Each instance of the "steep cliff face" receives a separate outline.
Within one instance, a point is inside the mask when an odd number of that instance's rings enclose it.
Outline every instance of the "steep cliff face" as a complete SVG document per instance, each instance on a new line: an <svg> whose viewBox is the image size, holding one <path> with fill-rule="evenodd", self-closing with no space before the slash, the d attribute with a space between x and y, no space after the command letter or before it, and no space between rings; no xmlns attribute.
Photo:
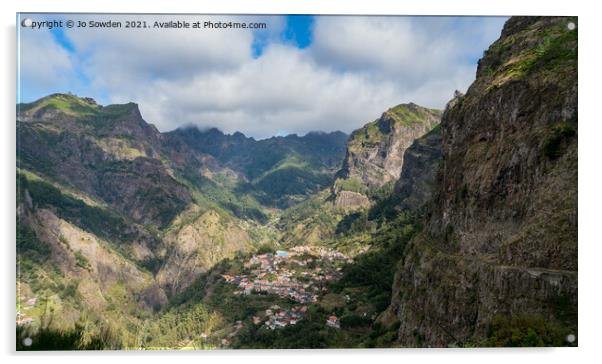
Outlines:
<svg viewBox="0 0 602 364"><path fill-rule="evenodd" d="M424 136L415 140L410 147L406 149L404 156L402 170L399 178L395 184L393 193L396 198L399 199L398 210L415 210L420 208L431 199L437 173L439 169L442 157L441 150L441 128L438 126Z"/></svg>
<svg viewBox="0 0 602 364"><path fill-rule="evenodd" d="M424 135L440 122L441 111L429 109L411 103L398 105L384 112L380 118L353 132L347 144L347 150L342 169L338 172L337 177L344 179L358 179L369 188L378 188L391 181L396 181L399 177L403 163L403 156L406 149L418 138Z"/></svg>
<svg viewBox="0 0 602 364"><path fill-rule="evenodd" d="M428 204L424 231L412 240L396 274L391 305L388 311L400 320L399 344L406 346L446 346L452 344L483 343L492 333L492 323L519 318L543 317L547 323L558 325L560 331L576 334L577 292L577 30L568 23L576 24L576 19L561 18L514 17L506 23L499 40L492 44L479 63L476 79L465 95L449 105L442 118L441 129L443 161L437 177L433 200Z"/></svg>

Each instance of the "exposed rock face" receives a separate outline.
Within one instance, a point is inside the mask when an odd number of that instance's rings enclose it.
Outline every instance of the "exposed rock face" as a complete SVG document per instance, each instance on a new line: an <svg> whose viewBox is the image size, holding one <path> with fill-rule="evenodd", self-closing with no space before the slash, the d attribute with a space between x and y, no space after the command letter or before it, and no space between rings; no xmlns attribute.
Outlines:
<svg viewBox="0 0 602 364"><path fill-rule="evenodd" d="M395 183L394 192L395 196L400 200L398 207L399 211L406 210L415 210L421 207L431 199L435 181L441 160L441 132L439 127L436 127L424 136L415 140L413 144L405 151L402 170L399 180Z"/></svg>
<svg viewBox="0 0 602 364"><path fill-rule="evenodd" d="M428 132L440 122L441 111L429 109L411 103L398 105L384 112L380 118L353 132L350 137L347 146L347 150L342 169L337 173L337 177L344 179L357 178L369 188L378 188L387 183L398 179L402 168L404 152L415 140Z"/></svg>
<svg viewBox="0 0 602 364"><path fill-rule="evenodd" d="M476 80L464 96L454 102L444 113L441 124L443 162L437 178L434 198L428 205L424 232L410 243L395 279L392 302L387 313L396 315L400 322L399 343L404 346L443 346L481 341L486 335L488 326L495 316L538 315L576 331L577 297L577 32L566 27L577 19L557 18L518 17L510 19L504 27L501 38L492 45L479 63Z"/></svg>
<svg viewBox="0 0 602 364"><path fill-rule="evenodd" d="M351 191L341 191L336 194L334 205L336 207L348 211L369 207L371 203L369 199L364 195L360 193Z"/></svg>

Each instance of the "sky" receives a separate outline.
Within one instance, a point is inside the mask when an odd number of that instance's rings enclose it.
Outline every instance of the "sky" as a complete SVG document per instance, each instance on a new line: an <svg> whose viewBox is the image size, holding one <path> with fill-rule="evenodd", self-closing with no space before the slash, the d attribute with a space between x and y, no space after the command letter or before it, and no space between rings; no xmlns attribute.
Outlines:
<svg viewBox="0 0 602 364"><path fill-rule="evenodd" d="M465 91L474 79L478 61L490 44L498 38L506 18L498 17L306 16L302 15L280 16L156 15L28 14L20 16L35 20L114 21L141 20L151 26L157 21L266 22L266 29L129 29L69 28L37 29L19 27L18 102L30 102L49 94L70 92L83 97L91 97L101 104L136 102L144 118L163 132L194 124L200 128L216 127L227 133L240 132L258 138L295 133L302 135L310 131L342 131L348 133L379 117L387 109L399 104L412 102L426 107L443 109L455 90Z"/></svg>

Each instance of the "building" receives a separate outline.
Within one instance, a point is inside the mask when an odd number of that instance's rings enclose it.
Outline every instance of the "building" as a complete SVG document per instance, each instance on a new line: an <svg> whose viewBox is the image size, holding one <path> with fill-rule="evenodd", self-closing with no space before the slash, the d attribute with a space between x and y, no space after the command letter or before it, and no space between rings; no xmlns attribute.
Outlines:
<svg viewBox="0 0 602 364"><path fill-rule="evenodd" d="M330 315L326 322L326 326L338 329L340 328L340 322L337 316L335 315Z"/></svg>
<svg viewBox="0 0 602 364"><path fill-rule="evenodd" d="M28 325L32 323L33 323L33 319L34 318L25 316L25 317L22 318L17 320L16 323L19 326Z"/></svg>

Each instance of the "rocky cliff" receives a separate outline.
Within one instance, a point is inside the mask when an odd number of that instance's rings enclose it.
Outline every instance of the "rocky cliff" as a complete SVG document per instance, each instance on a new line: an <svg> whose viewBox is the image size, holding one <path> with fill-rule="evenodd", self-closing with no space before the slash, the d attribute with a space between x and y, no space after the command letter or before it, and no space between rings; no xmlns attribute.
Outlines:
<svg viewBox="0 0 602 364"><path fill-rule="evenodd" d="M441 114L439 110L428 109L415 104L410 103L396 106L384 112L380 118L353 132L349 138L347 145L347 150L342 169L337 173L337 177L343 179L356 179L369 188L378 188L391 181L396 181L399 177L403 163L403 156L406 149L418 138L424 135L439 123Z"/></svg>
<svg viewBox="0 0 602 364"><path fill-rule="evenodd" d="M437 173L439 169L442 157L441 150L441 128L438 126L425 135L415 140L410 147L407 148L404 155L402 170L399 178L395 184L393 194L399 201L397 208L399 211L408 210L415 210L420 208L431 199Z"/></svg>
<svg viewBox="0 0 602 364"><path fill-rule="evenodd" d="M476 79L465 95L449 105L441 121L442 163L436 179L433 200L428 204L424 231L414 238L407 248L395 278L392 301L387 313L399 319L398 344L404 346L492 345L521 344L499 339L504 335L495 329L510 326L515 334L527 327L532 344L559 345L546 336L551 332L576 334L577 314L577 36L576 18L554 17L512 17L505 25L500 38L490 46L479 63ZM539 321L540 327L528 324Z"/></svg>

